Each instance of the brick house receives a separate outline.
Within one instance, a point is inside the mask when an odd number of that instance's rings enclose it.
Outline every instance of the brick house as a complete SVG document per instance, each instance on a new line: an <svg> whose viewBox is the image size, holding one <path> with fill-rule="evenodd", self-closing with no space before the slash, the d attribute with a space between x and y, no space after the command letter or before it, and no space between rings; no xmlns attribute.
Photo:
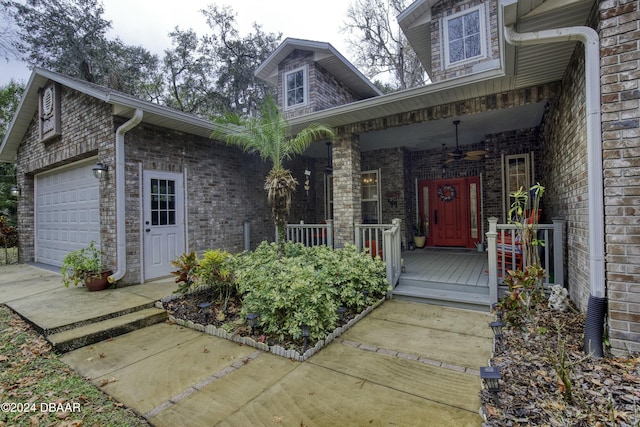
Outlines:
<svg viewBox="0 0 640 427"><path fill-rule="evenodd" d="M245 249L245 222L250 221L250 247L274 235L270 211L262 194L267 165L255 156L250 156L209 138L214 128L209 121L132 97L109 89L40 69L34 69L21 103L2 145L0 160L16 162L19 188L18 208L20 261L59 266L65 254L95 241L102 248L104 264L113 270L119 283L133 284L168 275L172 268L170 262L185 251L218 248L236 252ZM95 179L92 171L98 162L108 167L105 179Z"/></svg>
<svg viewBox="0 0 640 427"><path fill-rule="evenodd" d="M416 0L397 19L432 80L429 85L328 108L313 108L313 91L306 98L285 98L303 58L314 59L302 41L286 39L278 50L291 52L288 57L272 54L256 75L279 86L280 104L295 129L317 121L332 126L336 132L329 155L318 145L307 153L318 160L318 194L328 184L323 203L320 197L314 210L334 219L336 244L354 241L354 223L372 222L389 223L392 218L402 218L405 245L411 241L415 221L429 220L428 245L470 247L484 236L486 219L494 216L505 222L510 190L540 182L547 190L543 203L543 220L562 219L566 225L566 283L573 301L585 312L607 311L607 333L614 352L640 351L640 268L637 205L640 183L637 179L639 138L639 1L585 0L566 2L503 0ZM459 210L442 214L444 207L435 192L452 186L468 200ZM331 162L332 174L322 178L321 162ZM481 159L460 153L487 152ZM590 327L602 331L602 318ZM440 225L436 226L435 210L440 210Z"/></svg>
<svg viewBox="0 0 640 427"><path fill-rule="evenodd" d="M397 18L401 28L418 54L432 81L428 85L383 95L329 44L287 38L255 73L275 86L280 106L295 130L319 121L334 128L336 135L332 143L318 142L290 166L301 183L305 169L311 171L310 188L296 193L290 222L319 223L332 217L337 247L354 241L354 223L390 223L393 218L402 219L404 245L411 243L415 222L428 222L427 246L471 247L485 236L489 216L505 222L510 191L539 181L547 190L543 203L543 220L559 218L566 222L565 285L581 311L592 311L591 303L606 310L608 338L614 352L640 351L640 248L638 212L639 81L639 0L578 0L569 2L534 0L416 0ZM217 247L234 251L242 249L244 220L251 220L251 245L274 236L266 201L254 195L261 191L266 165L208 138L213 127L206 121L52 73L36 69L12 126L0 147L0 161L17 161L21 195L19 201L21 260L55 263L65 232L61 223L50 230L46 220L63 212L63 207L44 208L50 200L73 197L78 211L82 211L82 183L73 170L91 171L97 160L109 165L107 180L90 182L94 225L85 236L99 236L107 264L124 273L123 281L138 283L161 273L152 241L147 241L147 221L162 226L175 214L186 229L154 237L158 242L184 236L184 249L195 250ZM146 204L152 200L172 199L170 189L183 188L183 213ZM69 194L57 195L55 188L75 184ZM51 86L53 104L41 103ZM51 118L45 127L37 117ZM594 327L602 329L603 319L597 319ZM117 205L126 206L125 213L117 213ZM124 161L116 151L124 146ZM126 189L116 187L118 181L126 183Z"/></svg>

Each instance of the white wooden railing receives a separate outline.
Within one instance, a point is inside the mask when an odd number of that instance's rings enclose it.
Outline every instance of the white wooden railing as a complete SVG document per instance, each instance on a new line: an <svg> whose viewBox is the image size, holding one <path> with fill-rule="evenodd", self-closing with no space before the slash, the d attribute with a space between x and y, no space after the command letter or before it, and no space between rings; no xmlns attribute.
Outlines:
<svg viewBox="0 0 640 427"><path fill-rule="evenodd" d="M287 241L298 242L303 244L306 246L314 246L325 245L333 248L333 220L326 220L324 224L305 224L302 222L299 224L287 224L285 237ZM277 240L277 230L276 232L276 242Z"/></svg>
<svg viewBox="0 0 640 427"><path fill-rule="evenodd" d="M386 263L386 273L389 284L393 287L397 284L401 271L401 220L396 218L392 220L392 224L354 224L355 230L355 245L360 250L368 250L374 256L378 256Z"/></svg>
<svg viewBox="0 0 640 427"><path fill-rule="evenodd" d="M489 230L486 234L487 242L490 297L492 303L498 301L498 286L506 276L508 270L514 270L526 267L527 259L526 248L519 243L520 238L518 233L519 227L514 224L497 224L498 219L492 216L489 220ZM537 249L539 253L541 266L547 270L544 285L547 287L558 284L564 285L564 257L563 240L564 220L553 220L551 224L537 224L537 239L544 242L544 246L538 244Z"/></svg>

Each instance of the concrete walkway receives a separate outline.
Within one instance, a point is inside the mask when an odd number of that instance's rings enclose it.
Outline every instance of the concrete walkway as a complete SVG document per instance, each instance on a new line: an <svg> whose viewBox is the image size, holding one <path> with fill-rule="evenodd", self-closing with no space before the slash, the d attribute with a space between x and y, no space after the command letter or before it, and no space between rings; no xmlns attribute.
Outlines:
<svg viewBox="0 0 640 427"><path fill-rule="evenodd" d="M106 392L144 416L155 426L391 426L480 426L478 367L486 365L491 349L490 315L486 313L391 300L386 302L335 341L305 362L296 362L170 323L157 324L67 353L61 359ZM65 324L79 324L109 311L157 300L176 289L171 279L137 286L94 293L62 286L59 274L27 266L0 267L0 301L45 330Z"/></svg>

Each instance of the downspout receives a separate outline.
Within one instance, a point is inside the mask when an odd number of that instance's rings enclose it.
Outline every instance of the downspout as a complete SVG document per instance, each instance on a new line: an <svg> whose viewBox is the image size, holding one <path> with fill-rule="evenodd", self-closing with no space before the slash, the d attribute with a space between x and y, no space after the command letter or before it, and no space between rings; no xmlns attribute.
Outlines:
<svg viewBox="0 0 640 427"><path fill-rule="evenodd" d="M111 284L121 279L126 274L126 241L125 200L125 192L126 188L125 181L125 150L124 146L125 138L125 134L140 123L143 117L143 111L137 108L133 117L116 129L115 146L115 152L116 162L115 166L116 178L116 254L117 270L108 279Z"/></svg>
<svg viewBox="0 0 640 427"><path fill-rule="evenodd" d="M525 33L517 33L512 26L504 26L505 41L515 46L544 44L568 41L580 41L585 45L586 113L588 180L589 243L590 265L590 294L587 312L584 341L586 354L590 354L596 357L603 357L603 342L604 318L606 310L605 265L603 176L602 155L600 92L600 50L598 33L590 27L571 27Z"/></svg>

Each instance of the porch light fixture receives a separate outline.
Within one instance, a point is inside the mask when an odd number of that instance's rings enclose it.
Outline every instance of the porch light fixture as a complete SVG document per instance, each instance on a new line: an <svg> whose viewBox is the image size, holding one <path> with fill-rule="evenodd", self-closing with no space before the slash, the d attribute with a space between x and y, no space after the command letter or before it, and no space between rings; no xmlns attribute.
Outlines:
<svg viewBox="0 0 640 427"><path fill-rule="evenodd" d="M498 393L500 390L499 380L501 379L500 368L498 367L480 367L480 376L485 388L490 392L496 404L499 406Z"/></svg>
<svg viewBox="0 0 640 427"><path fill-rule="evenodd" d="M256 326L259 315L256 313L250 313L246 315L247 324L250 326L251 330L251 334L254 335L255 326Z"/></svg>
<svg viewBox="0 0 640 427"><path fill-rule="evenodd" d="M308 337L309 339L310 333L310 326L305 324L304 324L302 325L301 325L303 341L303 353L305 353L307 349Z"/></svg>
<svg viewBox="0 0 640 427"><path fill-rule="evenodd" d="M100 162L98 162L92 169L94 176L98 179L100 180L105 179L108 171L108 167L107 165Z"/></svg>
<svg viewBox="0 0 640 427"><path fill-rule="evenodd" d="M15 186L12 186L10 189L10 194L12 197L16 197L16 198L20 196L20 191L19 187Z"/></svg>
<svg viewBox="0 0 640 427"><path fill-rule="evenodd" d="M211 309L210 310L211 303L207 302L203 302L198 305L198 306L200 310L204 315L205 317L205 321L208 322L210 317Z"/></svg>

